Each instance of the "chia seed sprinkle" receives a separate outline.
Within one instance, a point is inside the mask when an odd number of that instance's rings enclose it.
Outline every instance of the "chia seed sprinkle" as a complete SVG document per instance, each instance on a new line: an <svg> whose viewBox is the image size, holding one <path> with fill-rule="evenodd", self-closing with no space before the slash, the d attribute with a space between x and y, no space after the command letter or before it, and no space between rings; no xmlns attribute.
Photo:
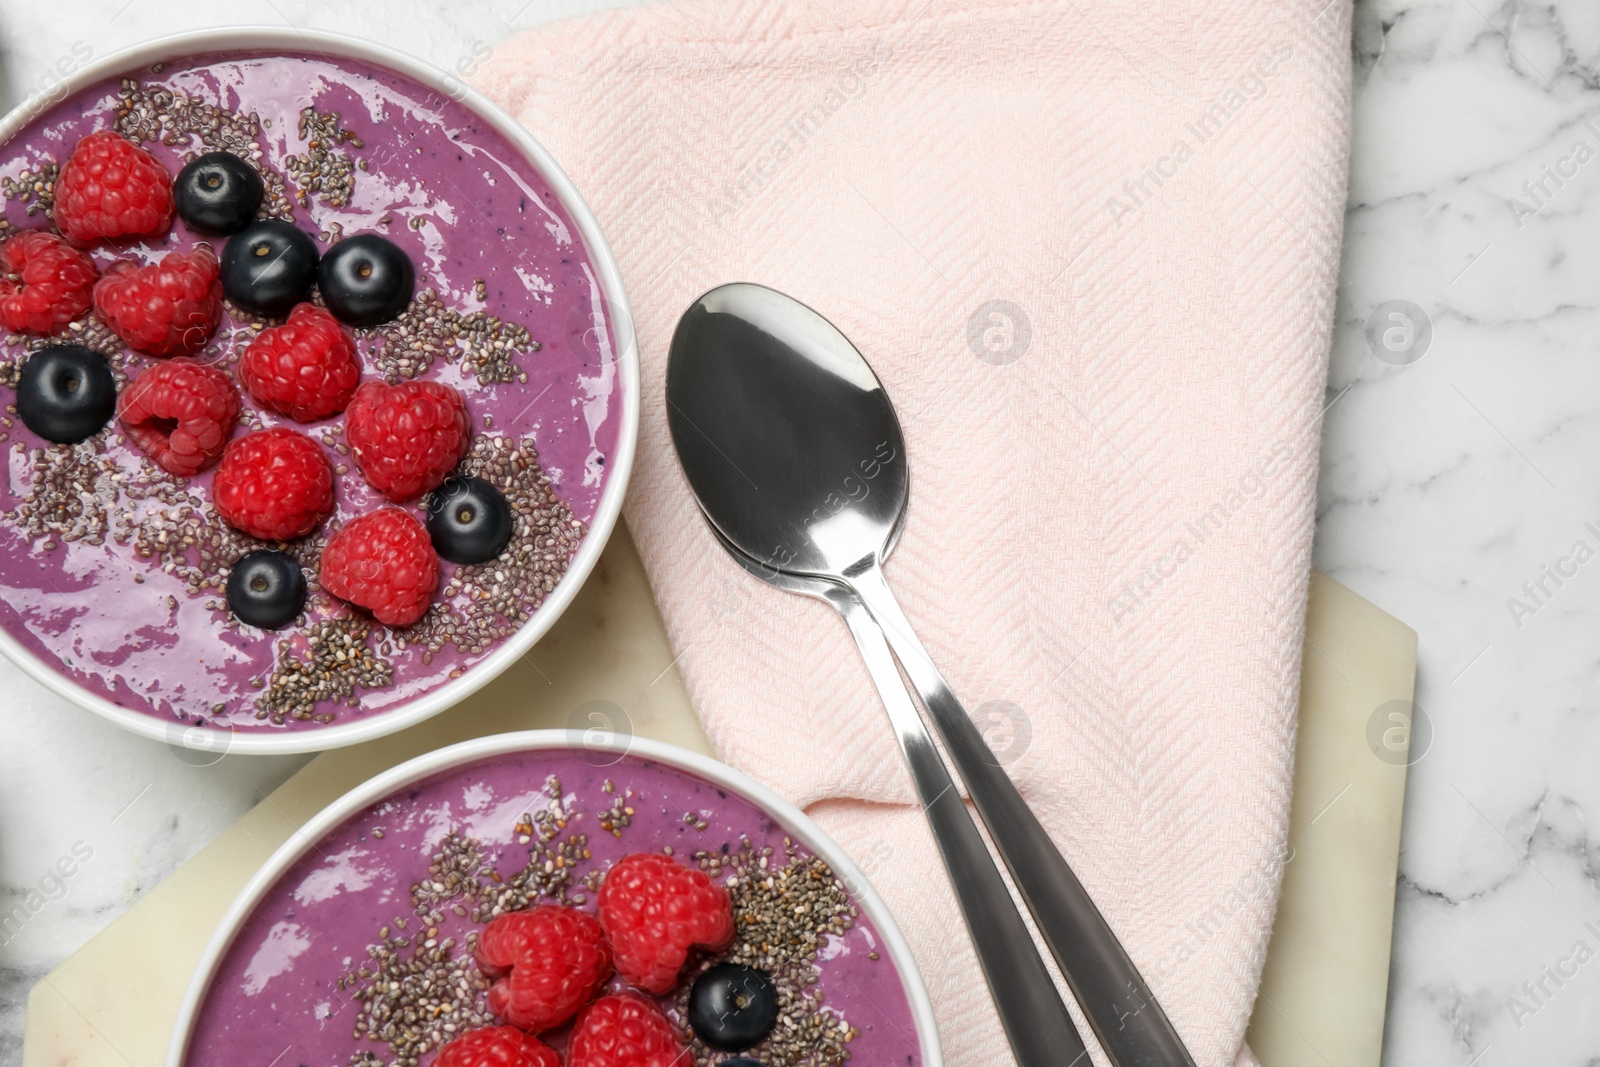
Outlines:
<svg viewBox="0 0 1600 1067"><path fill-rule="evenodd" d="M411 1067L461 1032L499 1022L487 1008L488 981L473 958L479 932L466 924L484 924L501 914L545 903L584 904L604 879L603 871L588 868L587 837L572 828L584 818L554 775L545 781L543 806L522 815L512 828L512 840L530 847L527 865L503 876L478 840L452 831L440 842L422 878L410 886L409 901L417 932L408 934L406 916L381 925L363 960L344 959L345 972L334 984L357 1007L352 1036L388 1046L387 1057L364 1047L350 1056L346 1067ZM756 848L744 839L737 850L697 851L691 861L727 887L737 922L732 947L693 966L679 985L676 1018L695 1067L712 1067L725 1057L702 1043L683 1024L693 977L716 962L736 962L771 974L778 993L780 1018L771 1035L746 1053L770 1067L839 1067L851 1058L849 1046L861 1031L827 1004L819 983L818 955L830 938L846 934L858 916L842 883L822 859L802 854L788 837L780 849ZM620 813L634 794L608 780L602 784L602 820Z"/></svg>
<svg viewBox="0 0 1600 1067"><path fill-rule="evenodd" d="M527 329L481 310L465 313L447 307L432 287L418 291L406 311L389 323L366 331L357 331L357 337L369 337L379 343L367 352L381 374L392 384L421 375L429 369L436 358L449 363L461 362L463 371L485 384L528 381L527 372L516 362L519 352L539 352L541 345L532 339Z"/></svg>
<svg viewBox="0 0 1600 1067"><path fill-rule="evenodd" d="M622 830L629 826L636 812L634 807L628 803L633 791L629 790L625 794L613 795L610 807L601 811L598 820L600 828L618 838L622 837ZM607 780L604 792L611 794L615 791L611 782Z"/></svg>
<svg viewBox="0 0 1600 1067"><path fill-rule="evenodd" d="M419 937L404 936L408 920L400 918L378 930L378 941L366 949L370 963L338 979L338 988L349 990L358 1008L352 1036L387 1044L393 1057L388 1066L415 1067L419 1058L464 1031L496 1022L485 1001L490 983L478 968L472 952L479 933L468 930L461 939L465 951L455 955L456 937L440 936L442 924L466 921L482 924L500 914L543 902L583 904L587 895L568 896L574 868L590 859L582 833L562 834L574 817L566 805L559 779L552 777L545 782L546 806L521 816L513 830L518 840L531 845L528 864L507 878L490 865L478 841L452 831L442 841L423 878L409 888L412 911L424 931ZM351 1057L348 1067L368 1067L385 1062L364 1048Z"/></svg>
<svg viewBox="0 0 1600 1067"><path fill-rule="evenodd" d="M733 901L736 929L734 945L713 959L707 959L681 982L678 1000L679 1017L686 1017L693 977L716 962L732 962L764 970L772 977L779 999L779 1017L772 1034L744 1054L770 1067L837 1067L851 1058L848 1046L860 1032L836 1011L825 1006L822 992L815 988L820 976L816 958L830 937L843 936L854 924L858 911L828 864L816 856L801 856L787 837L781 864L770 846L757 850L746 840L731 854L696 851L694 858L700 868L724 883ZM723 1057L689 1032L687 1036L696 1067L711 1067Z"/></svg>
<svg viewBox="0 0 1600 1067"><path fill-rule="evenodd" d="M455 955L455 939L431 937L419 944L411 937L389 935L367 949L371 965L362 967L344 981L347 989L354 982L368 982L350 993L358 1009L351 1036L388 1044L392 1057L390 1066L415 1067L420 1057L442 1046L459 1033L494 1023L484 997L490 983L478 968L471 951ZM367 1048L352 1055L349 1067L379 1067L384 1061ZM475 942L476 934L467 935L469 950Z"/></svg>
<svg viewBox="0 0 1600 1067"><path fill-rule="evenodd" d="M511 541L500 556L485 563L458 567L424 617L408 629L392 631L395 646L421 645L431 654L451 644L467 654L477 654L519 629L561 579L587 528L555 494L541 466L531 437L515 442L504 436L476 434L459 470L462 475L482 477L502 492L513 513L514 525Z"/></svg>
<svg viewBox="0 0 1600 1067"><path fill-rule="evenodd" d="M24 204L26 215L30 217L42 212L46 217L52 218L55 198L55 185L60 167L56 162L47 160L38 164L34 169L26 170L16 178L5 177L0 179L0 193L8 200L14 200Z"/></svg>
<svg viewBox="0 0 1600 1067"><path fill-rule="evenodd" d="M29 452L19 441L16 452L29 455L32 481L22 501L4 515L33 538L53 536L64 542L82 541L94 545L103 544L112 527L113 515L123 516L117 505L126 475L116 460L106 453L104 433L74 445L55 444Z"/></svg>
<svg viewBox="0 0 1600 1067"><path fill-rule="evenodd" d="M210 501L183 480L158 468L143 458L137 477L126 485L124 492L131 501L155 501L149 505L129 510L115 534L119 543L132 543L139 557L158 561L162 570L184 579L189 596L223 592L231 568L245 553L262 548L278 548L300 565L312 590L318 588L317 576L326 535L322 530L292 542L279 544L262 541L239 532L224 522Z"/></svg>
<svg viewBox="0 0 1600 1067"><path fill-rule="evenodd" d="M106 356L121 385L127 379L125 360L137 357L127 349L111 328L90 312L89 314L69 324L48 339L51 343L70 343L77 344Z"/></svg>
<svg viewBox="0 0 1600 1067"><path fill-rule="evenodd" d="M244 309L230 300L224 298L223 305L228 321L239 324L240 329L251 335L257 335L271 326L280 325L286 320L286 316L281 318L260 315ZM254 337L241 334L240 339L243 344L247 344ZM312 302L322 306L318 295L314 290Z"/></svg>
<svg viewBox="0 0 1600 1067"><path fill-rule="evenodd" d="M257 113L243 114L160 85L144 86L134 79L123 79L114 110L113 128L138 144L149 140L173 147L187 144L194 149L184 155L186 163L205 151L227 151L250 162L261 174L266 192L258 217L293 218L293 207L285 191L284 178L265 164L260 141L261 123Z"/></svg>
<svg viewBox="0 0 1600 1067"><path fill-rule="evenodd" d="M32 352L47 345L68 343L82 346L105 356L119 387L126 383L128 377L126 360L138 358L127 350L113 332L91 312L44 338L8 335L2 341L7 355L0 358L0 384L15 388L18 383L21 366Z"/></svg>
<svg viewBox="0 0 1600 1067"><path fill-rule="evenodd" d="M365 147L364 142L352 132L341 127L339 112L319 112L309 106L301 109L298 127L299 136L307 143L304 154L285 156L285 165L289 178L297 185L296 202L302 209L307 206L314 195L332 208L348 206L353 190L354 162L344 149L346 145L359 149Z"/></svg>
<svg viewBox="0 0 1600 1067"><path fill-rule="evenodd" d="M256 718L270 718L274 724L281 724L288 718L321 722L333 722L333 712L316 712L319 702L351 699L356 687L375 688L391 685L394 667L367 647L373 624L360 617L350 616L322 620L303 630L280 640L276 666L263 695L257 700Z"/></svg>

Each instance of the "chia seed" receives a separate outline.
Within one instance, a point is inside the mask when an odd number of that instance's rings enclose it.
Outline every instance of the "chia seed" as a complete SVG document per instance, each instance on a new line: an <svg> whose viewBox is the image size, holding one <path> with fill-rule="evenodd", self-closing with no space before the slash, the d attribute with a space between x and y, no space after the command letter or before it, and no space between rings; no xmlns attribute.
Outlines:
<svg viewBox="0 0 1600 1067"><path fill-rule="evenodd" d="M417 293L406 311L391 322L367 331L357 331L357 337L369 337L378 343L367 352L380 373L392 384L424 374L438 358L447 363L460 362L464 372L485 384L528 381L527 372L516 361L521 352L538 352L540 348L527 329L481 310L463 313L446 306L434 288L426 288Z"/></svg>
<svg viewBox="0 0 1600 1067"><path fill-rule="evenodd" d="M25 214L30 217L40 213L53 220L53 211L55 199L55 186L60 166L54 161L47 160L38 164L35 168L25 171L16 178L5 177L0 179L0 192L6 200L16 201L25 205Z"/></svg>
<svg viewBox="0 0 1600 1067"><path fill-rule="evenodd" d="M489 982L473 958L479 931L462 928L465 922L484 924L501 914L545 903L583 905L602 882L605 872L591 868L586 836L572 828L584 818L564 794L560 780L551 776L543 786L544 806L523 814L512 828L514 842L529 846L528 864L509 876L502 875L479 841L452 831L440 843L422 878L410 887L409 899L418 932L409 935L405 916L381 925L364 961L345 960L347 972L334 983L357 1007L352 1036L388 1046L388 1057L363 1047L350 1057L346 1067L416 1067L418 1060L466 1030L498 1023L486 1005ZM836 1010L826 1006L817 961L824 945L852 928L858 914L842 884L823 859L804 855L785 837L782 852L742 840L737 851L697 851L691 860L726 887L733 905L737 931L731 948L695 965L680 984L675 1013L695 1067L712 1067L725 1057L701 1043L683 1023L694 977L717 962L734 962L761 969L772 976L779 998L779 1022L765 1041L744 1053L771 1067L839 1067L851 1058L849 1045L861 1032ZM601 823L626 811L633 792L606 781L600 789L611 805L600 813Z"/></svg>
<svg viewBox="0 0 1600 1067"><path fill-rule="evenodd" d="M341 127L339 112L319 112L308 106L300 111L298 130L300 138L307 143L304 154L286 156L284 164L290 179L297 185L296 202L302 209L307 206L314 195L332 208L348 206L353 191L355 163L345 150L346 145L359 149L365 147L364 142L352 132Z"/></svg>
<svg viewBox="0 0 1600 1067"><path fill-rule="evenodd" d="M458 567L424 617L407 629L393 631L395 646L421 645L427 654L438 652L448 643L468 654L477 654L518 630L559 582L588 529L555 494L543 470L531 437L515 441L503 436L480 434L474 436L468 455L457 470L463 475L483 478L502 492L513 513L513 534L502 555L485 563Z"/></svg>
<svg viewBox="0 0 1600 1067"><path fill-rule="evenodd" d="M230 569L246 552L274 547L294 559L304 570L309 587L316 590L321 551L327 536L322 530L288 543L265 542L242 533L224 522L210 501L182 478L169 474L143 458L137 475L123 490L130 500L156 502L128 511L115 533L121 544L132 544L140 558L155 560L165 572L175 574L185 582L189 596L223 592Z"/></svg>
<svg viewBox="0 0 1600 1067"><path fill-rule="evenodd" d="M280 725L288 718L326 722L333 721L333 713L315 711L319 702L351 699L357 686L364 688L386 687L393 682L393 666L367 647L373 624L362 618L351 616L321 620L302 632L289 635L279 642L277 665L262 696L257 700L256 716Z"/></svg>
<svg viewBox="0 0 1600 1067"><path fill-rule="evenodd" d="M625 794L613 795L610 807L601 811L598 820L600 828L618 838L622 837L622 830L629 826L636 811L629 801L633 792L629 790ZM614 787L608 779L604 791L608 794L614 793Z"/></svg>
<svg viewBox="0 0 1600 1067"><path fill-rule="evenodd" d="M120 340L91 310L82 317L58 329L55 333L42 338L8 335L3 339L3 346L8 355L0 358L0 384L15 388L18 383L21 366L32 352L52 344L76 344L105 356L119 388L127 382L127 360L136 357L125 348Z"/></svg>
<svg viewBox="0 0 1600 1067"><path fill-rule="evenodd" d="M425 877L410 887L410 904L423 932L416 936L404 936L408 921L404 917L380 928L377 942L367 947L369 963L337 980L338 988L348 990L357 1007L353 1037L388 1044L392 1057L389 1066L414 1067L420 1058L464 1031L496 1022L485 1001L490 982L480 971L472 954L479 932L470 930L460 938L466 951L456 955L457 938L441 933L441 926L466 920L482 924L503 913L543 902L585 904L587 895L568 896L574 868L590 859L584 834L562 834L574 817L565 805L560 781L552 776L545 784L546 805L535 812L524 813L513 829L518 840L531 845L527 866L506 878L485 857L478 841L451 831L431 859ZM349 1059L349 1067L367 1067L385 1062L369 1050L360 1050Z"/></svg>
<svg viewBox="0 0 1600 1067"><path fill-rule="evenodd" d="M186 163L206 151L227 151L251 163L262 176L265 194L258 217L293 218L293 206L286 194L284 178L265 165L261 143L261 121L255 112L244 114L159 85L145 86L133 79L123 79L114 110L113 127L138 145L150 140L173 148L187 144L192 149L183 155Z"/></svg>
<svg viewBox="0 0 1600 1067"><path fill-rule="evenodd" d="M732 899L736 925L735 943L715 958L705 960L681 982L678 1000L679 1017L687 1017L689 993L696 975L717 962L732 962L759 969L771 975L780 1001L777 1025L766 1039L743 1054L771 1067L838 1067L850 1058L849 1045L860 1031L835 1010L825 1007L823 994L816 987L820 974L816 958L830 937L843 936L854 924L858 914L841 882L823 859L800 855L787 837L781 864L770 847L755 849L747 840L733 853L697 851L694 857L699 867L723 883ZM723 1057L690 1033L686 1036L696 1067L711 1067Z"/></svg>
<svg viewBox="0 0 1600 1067"><path fill-rule="evenodd" d="M442 1046L459 1033L494 1023L485 998L490 981L481 973L470 951L456 955L454 938L422 940L391 935L368 947L369 963L345 978L345 986L366 982L350 994L358 1009L351 1036L387 1044L392 1054L391 1066L415 1067L420 1057ZM350 1057L350 1067L373 1067L384 1062L370 1050L362 1049ZM468 935L468 948L475 943L475 935Z"/></svg>
<svg viewBox="0 0 1600 1067"><path fill-rule="evenodd" d="M67 325L46 340L50 343L70 343L79 345L104 355L110 364L119 385L124 384L128 376L125 361L130 358L136 358L110 328L91 312Z"/></svg>
<svg viewBox="0 0 1600 1067"><path fill-rule="evenodd" d="M19 441L15 451L29 456L32 481L22 501L5 515L32 538L57 537L63 542L81 541L96 545L103 544L113 525L113 516L122 517L118 504L126 475L116 460L106 453L104 433L74 445L55 444L29 452Z"/></svg>

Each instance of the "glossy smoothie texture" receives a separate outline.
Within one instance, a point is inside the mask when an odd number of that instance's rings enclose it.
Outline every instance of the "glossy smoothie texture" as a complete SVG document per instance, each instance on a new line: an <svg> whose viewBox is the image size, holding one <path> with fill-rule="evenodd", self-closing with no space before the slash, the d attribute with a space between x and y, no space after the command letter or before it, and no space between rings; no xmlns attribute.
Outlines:
<svg viewBox="0 0 1600 1067"><path fill-rule="evenodd" d="M443 307L465 315L480 311L527 330L531 341L514 355L512 381L490 382L468 370L466 360L438 357L421 375L462 389L477 437L532 444L576 545L594 518L620 433L622 393L596 276L580 236L547 183L513 145L463 106L403 76L358 62L317 56L228 53L193 57L127 74L143 89L171 89L177 110L205 103L260 120L258 168L285 178L290 201L311 182L306 162L318 129L303 126L303 108L331 116L354 138L337 146L350 178L348 198L309 192L306 205L293 204L293 220L325 250L337 234L378 233L397 243L413 260L419 294L432 289ZM218 590L193 591L173 568L117 540L117 518L138 518L161 502L135 496L152 469L114 423L103 436L103 454L80 465L58 445L43 464L35 451L48 446L28 432L10 410L0 508L0 623L23 647L94 695L173 723L203 722L244 730L316 728L313 720L288 718L279 725L258 714L262 687L280 661L281 640L303 653L305 630L350 611L324 594L314 599L298 633L269 634L234 624ZM113 126L123 80L107 79L52 107L8 141L0 177L15 183L63 160L83 135ZM429 655L415 645L382 653L393 669L392 685L354 691L357 702L325 700L316 711L341 723L379 712L446 683L492 652L499 640L475 653L451 643ZM42 534L26 530L15 511L43 479L61 475L84 488L83 514ZM207 241L220 252L222 240L198 237L179 220L161 240L91 250L101 271L118 258L148 260ZM338 476L334 522L347 521L380 505L349 457L330 450ZM200 359L230 368L253 333L242 317L230 313ZM145 140L144 146L174 175L189 154L210 150L188 135ZM23 191L5 200L4 221L16 229L47 227L46 206ZM380 377L381 330L356 336L366 378ZM39 342L10 337L0 349L0 360L14 362ZM209 470L182 487L191 499L209 500ZM122 349L120 364L133 377L152 361ZM296 423L259 412L249 429ZM297 428L322 439L338 419ZM449 587L454 565L441 567L441 589ZM392 635L375 625L372 646Z"/></svg>
<svg viewBox="0 0 1600 1067"><path fill-rule="evenodd" d="M367 960L378 931L412 915L409 893L413 884L426 878L430 859L451 832L478 839L486 862L505 880L529 862L530 844L515 828L525 813L542 810L548 777L556 776L569 816L565 830L586 833L591 856L575 874L606 870L620 855L669 847L686 863L697 850L737 852L743 839L783 856L786 832L746 799L675 768L629 756L612 766L595 765L612 755L562 750L492 757L441 773L365 809L322 839L286 872L258 903L220 962L200 1005L187 1056L189 1067L233 1067L242 1048L265 1061L282 1052L282 1061L316 1067L343 1067L364 1049L389 1063L387 1046L351 1037L361 1004L339 977ZM853 1063L915 1066L922 1061L906 993L875 929L864 915L842 936L830 936L817 961L817 985L828 1012L859 1030L847 1048ZM601 828L598 821L619 795L635 810L618 838ZM476 924L451 912L432 938L455 938L459 945ZM658 1001L682 1027L681 1014L669 995ZM559 1047L565 1034L557 1030L547 1040Z"/></svg>

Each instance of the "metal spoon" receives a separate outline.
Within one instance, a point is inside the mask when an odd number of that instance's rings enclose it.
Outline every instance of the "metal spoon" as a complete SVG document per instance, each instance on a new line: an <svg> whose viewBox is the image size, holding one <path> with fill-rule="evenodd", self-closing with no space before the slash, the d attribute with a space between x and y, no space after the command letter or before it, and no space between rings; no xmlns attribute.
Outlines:
<svg viewBox="0 0 1600 1067"><path fill-rule="evenodd" d="M935 841L949 875L983 973L1019 1067L1088 1063L1084 1045L1038 950L903 683L882 632L863 605L842 586L820 578L788 574L751 559L721 537L713 525L713 533L739 565L760 580L778 588L825 601L838 610L850 628L890 718Z"/></svg>
<svg viewBox="0 0 1600 1067"><path fill-rule="evenodd" d="M1003 861L1107 1056L1116 1067L1194 1067L1193 1060L1123 947L989 748L915 634L880 571L909 494L903 435L887 393L860 353L829 321L798 301L762 286L739 282L711 290L693 303L678 322L670 350L666 386L669 427L677 454L701 507L721 536L748 557L788 573L829 580L845 587L876 619L917 690Z"/></svg>

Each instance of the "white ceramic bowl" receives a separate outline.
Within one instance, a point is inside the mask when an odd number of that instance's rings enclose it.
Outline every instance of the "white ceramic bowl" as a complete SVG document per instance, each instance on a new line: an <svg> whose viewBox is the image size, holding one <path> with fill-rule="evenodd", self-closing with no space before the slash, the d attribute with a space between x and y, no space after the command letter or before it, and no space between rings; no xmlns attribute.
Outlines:
<svg viewBox="0 0 1600 1067"><path fill-rule="evenodd" d="M563 170L527 130L490 101L455 78L404 53L353 37L295 29L262 27L204 31L166 36L91 64L63 78L47 95L30 97L0 121L0 145L49 107L100 80L188 54L246 49L290 53L314 52L357 60L392 70L465 105L519 149L548 183L577 227L599 282L617 356L621 418L616 451L607 457L608 475L591 527L560 582L526 623L460 677L396 707L348 723L273 732L235 732L192 726L125 708L83 688L21 645L10 633L0 628L0 650L32 677L58 695L139 735L216 753L296 753L345 746L392 733L437 714L476 691L525 654L562 614L594 567L618 517L634 457L639 413L639 366L631 318L618 267L595 218Z"/></svg>
<svg viewBox="0 0 1600 1067"><path fill-rule="evenodd" d="M500 755L545 751L613 752L674 767L740 796L771 816L787 833L832 867L876 930L903 986L915 1025L923 1067L942 1067L942 1056L931 1003L915 960L888 908L847 854L799 809L749 777L717 761L674 746L638 738L604 737L574 747L569 730L539 730L496 735L460 743L416 758L380 774L341 797L297 830L268 860L242 890L211 937L186 990L168 1049L167 1067L182 1067L204 997L222 960L253 911L284 874L324 838L351 817L408 786L447 770Z"/></svg>

